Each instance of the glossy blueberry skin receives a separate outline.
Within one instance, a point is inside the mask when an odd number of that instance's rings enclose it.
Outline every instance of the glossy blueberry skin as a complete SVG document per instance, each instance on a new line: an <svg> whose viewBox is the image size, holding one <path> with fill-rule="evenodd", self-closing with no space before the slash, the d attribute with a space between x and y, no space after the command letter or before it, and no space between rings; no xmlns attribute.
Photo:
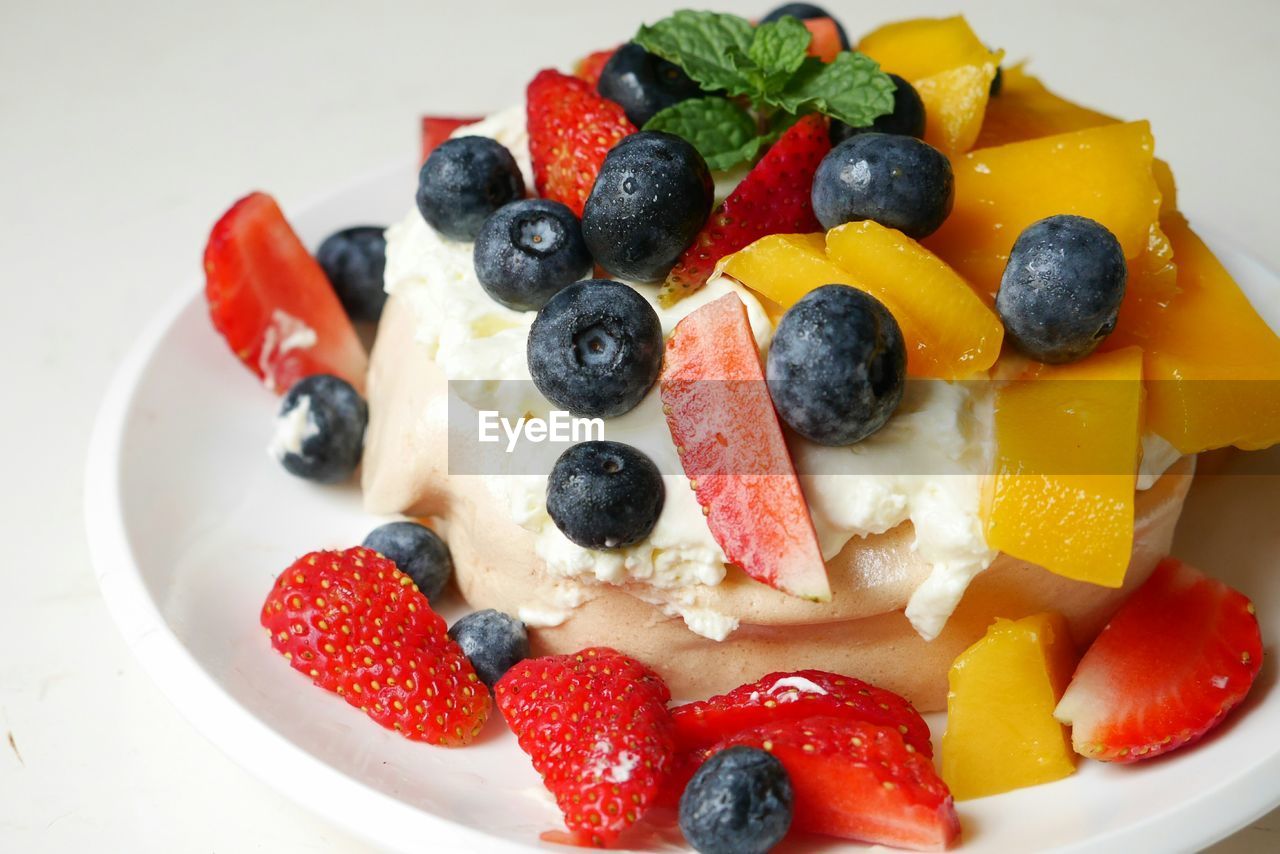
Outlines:
<svg viewBox="0 0 1280 854"><path fill-rule="evenodd" d="M449 636L458 644L471 663L481 681L491 688L511 667L531 656L526 626L522 622L498 610L488 609L469 614L457 621L448 631Z"/></svg>
<svg viewBox="0 0 1280 854"><path fill-rule="evenodd" d="M639 542L649 535L655 525L663 507L665 496L664 482L655 464L644 454L630 445L609 441L587 441L569 448L558 458L548 479L546 499L547 511L559 530L571 541L584 548L599 549L623 548Z"/></svg>
<svg viewBox="0 0 1280 854"><path fill-rule="evenodd" d="M380 553L395 563L398 568L412 579L419 590L432 603L436 602L452 577L453 565L450 551L442 539L432 530L418 523L410 521L398 521L382 525L369 533L362 545Z"/></svg>
<svg viewBox="0 0 1280 854"><path fill-rule="evenodd" d="M701 854L765 854L783 839L791 826L793 814L793 788L786 770L776 757L763 750L747 746L734 746L716 753L703 763L688 784L679 802L679 826L688 843Z"/></svg>
<svg viewBox="0 0 1280 854"><path fill-rule="evenodd" d="M355 321L376 322L380 317L387 296L383 284L386 243L383 226L358 226L341 230L327 237L318 248L315 258L326 274L349 317Z"/></svg>
<svg viewBox="0 0 1280 854"><path fill-rule="evenodd" d="M446 141L432 152L420 170L417 205L426 222L443 235L454 240L470 241L476 237L484 221L501 207L525 196L524 182L515 160L507 149L492 139L475 136L464 136Z"/></svg>
<svg viewBox="0 0 1280 854"><path fill-rule="evenodd" d="M298 477L324 483L335 483L347 480L354 472L362 456L364 435L368 419L367 403L343 378L318 373L298 381L283 397L277 418L278 439L282 429L287 430L291 417L299 407L306 406L305 432L310 434L301 439L296 452L274 442L272 450L285 469Z"/></svg>
<svg viewBox="0 0 1280 854"><path fill-rule="evenodd" d="M870 126L863 128L855 128L843 122L833 119L830 124L830 136L832 144L836 145L855 135L871 132L902 135L923 139L925 128L925 108L923 102L915 88L906 80L895 74L888 74L896 87L894 97L894 107L891 113L876 118Z"/></svg>
<svg viewBox="0 0 1280 854"><path fill-rule="evenodd" d="M656 380L662 364L663 339L660 321L653 307L630 286L610 280L592 279L570 285L550 299L533 320L527 342L527 360L532 379L541 393L555 406L579 416L610 418L626 413L638 404Z"/></svg>
<svg viewBox="0 0 1280 854"><path fill-rule="evenodd" d="M851 49L847 34L839 21L827 11L816 5L804 3L789 3L778 7L770 12L760 20L761 24L775 21L784 16L790 16L802 21L817 18L830 18L835 23L843 51Z"/></svg>
<svg viewBox="0 0 1280 854"><path fill-rule="evenodd" d="M596 261L613 275L629 281L648 283L661 281L701 230L711 211L714 199L714 184L705 160L690 143L675 135L659 132L640 132L624 138L609 151L585 205L582 226L587 245Z"/></svg>
<svg viewBox="0 0 1280 854"><path fill-rule="evenodd" d="M855 443L878 431L888 421L903 397L906 372L906 348L899 325L883 304L868 294L848 286L832 284L816 288L789 309L779 323L770 346L766 367L767 383L778 415L799 434L819 444L837 446Z"/></svg>
<svg viewBox="0 0 1280 854"><path fill-rule="evenodd" d="M812 190L812 200L816 216L826 230L853 221L872 220L917 239L925 237L938 229L952 210L954 183L950 162L937 149L913 137L876 133L860 133L837 145L825 157L816 172Z"/></svg>
<svg viewBox="0 0 1280 854"><path fill-rule="evenodd" d="M557 292L588 274L592 268L592 259L582 236L581 225L576 215L565 204L545 199L526 199L513 202L500 209L486 220L477 235L473 254L475 269L480 283L492 299L512 309L526 311L539 309Z"/></svg>
<svg viewBox="0 0 1280 854"><path fill-rule="evenodd" d="M637 128L641 127L660 111L684 100L703 96L703 90L679 66L646 51L635 42L627 42L616 51L603 68L597 86L599 94L621 106L629 119Z"/></svg>
<svg viewBox="0 0 1280 854"><path fill-rule="evenodd" d="M1127 282L1127 267L1121 243L1106 227L1091 219L1073 215L1056 215L1031 224L1018 236L1003 274L995 305L1009 339L1026 355L1045 363L1069 363L1090 354L1114 329Z"/></svg>

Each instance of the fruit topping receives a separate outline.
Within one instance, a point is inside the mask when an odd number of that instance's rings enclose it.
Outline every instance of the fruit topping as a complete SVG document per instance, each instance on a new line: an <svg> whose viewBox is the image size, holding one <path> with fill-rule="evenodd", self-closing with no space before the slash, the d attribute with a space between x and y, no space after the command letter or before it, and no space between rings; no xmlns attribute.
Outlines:
<svg viewBox="0 0 1280 854"><path fill-rule="evenodd" d="M1124 763L1150 758L1195 742L1222 721L1246 696L1261 667L1263 651L1257 618L1249 598L1174 558L1165 558L1144 585L1124 603L1082 658L1056 712L1058 719L1072 727L1072 743L1077 752L1089 758Z"/></svg>
<svg viewBox="0 0 1280 854"><path fill-rule="evenodd" d="M814 4L800 3L788 3L780 6L771 11L759 20L761 24L775 22L785 16L789 16L806 23L813 21L830 21L838 37L839 49L844 50L850 50L850 42L842 25L824 9Z"/></svg>
<svg viewBox="0 0 1280 854"><path fill-rule="evenodd" d="M364 435L368 420L368 408L365 400L345 381L332 375L317 374L306 377L295 384L282 399L269 452L288 471L298 477L323 483L336 483L349 479L359 464L362 456Z"/></svg>
<svg viewBox="0 0 1280 854"><path fill-rule="evenodd" d="M421 162L425 162L430 155L438 146L451 137L458 128L481 121L481 117L455 117L423 116L421 120Z"/></svg>
<svg viewBox="0 0 1280 854"><path fill-rule="evenodd" d="M666 276L706 223L714 198L714 185L705 160L689 142L670 133L642 132L626 138L607 153L585 207L581 226L588 246L597 262L613 275L637 282L659 282Z"/></svg>
<svg viewBox="0 0 1280 854"><path fill-rule="evenodd" d="M592 259L584 241L578 217L563 203L542 199L529 199L512 202L500 209L486 220L477 235L474 250L474 265L479 282L492 299L518 311L539 310L553 295L591 272Z"/></svg>
<svg viewBox="0 0 1280 854"><path fill-rule="evenodd" d="M766 854L785 837L792 823L793 790L786 770L778 759L766 751L746 746L736 746L719 752L702 765L685 789L679 805L679 826L686 839L699 854Z"/></svg>
<svg viewBox="0 0 1280 854"><path fill-rule="evenodd" d="M671 766L673 752L670 717L664 706L671 696L659 677L644 665L608 648L591 648L576 654L530 659L515 665L495 684L495 697L501 712L563 812L574 843L605 847L641 818L654 801Z"/></svg>
<svg viewBox="0 0 1280 854"><path fill-rule="evenodd" d="M518 167L509 150L493 139L477 136L464 136L449 139L434 150L421 168L416 200L418 208L426 222L445 237L463 241L474 240L485 220L501 207L525 196L524 182Z"/></svg>
<svg viewBox="0 0 1280 854"><path fill-rule="evenodd" d="M866 132L873 132L911 136L917 138L923 138L925 129L925 110L922 100L913 86L903 78L895 74L888 74L889 78L895 84L893 112L876 118L868 127L855 128L843 122L832 120L830 134L833 146L852 136Z"/></svg>
<svg viewBox="0 0 1280 854"><path fill-rule="evenodd" d="M637 127L642 127L658 112L679 102L702 95L702 89L677 65L648 52L634 42L628 42L617 49L602 70L597 85L599 94L622 107L629 121Z"/></svg>
<svg viewBox="0 0 1280 854"><path fill-rule="evenodd" d="M657 379L662 363L662 328L654 308L635 289L613 280L595 279L572 284L551 298L539 311L529 330L526 359L535 386L553 405L581 416L615 417L631 410L640 402Z"/></svg>
<svg viewBox="0 0 1280 854"><path fill-rule="evenodd" d="M490 699L458 645L447 636L445 621L432 611L426 599L391 561L362 546L342 551L317 551L301 557L281 574L267 596L260 622L269 632L273 647L318 685L336 693L383 726L410 739L447 746L462 746L473 740L489 715Z"/></svg>
<svg viewBox="0 0 1280 854"><path fill-rule="evenodd" d="M563 452L554 465L547 483L546 510L559 530L571 541L585 548L612 549L633 545L647 537L655 525L663 507L665 495L663 478L654 463L640 451L624 443L609 441L588 441L573 446Z"/></svg>
<svg viewBox="0 0 1280 854"><path fill-rule="evenodd" d="M758 581L795 596L816 601L829 601L830 589L815 532L766 383L744 304L736 294L727 294L687 315L676 327L667 344L660 387L668 427L710 529L728 560Z"/></svg>
<svg viewBox="0 0 1280 854"><path fill-rule="evenodd" d="M914 137L879 133L862 133L851 137L833 148L819 166L812 185L813 211L827 230L851 221L872 220L918 239L930 235L940 227L952 209L954 190L951 164L940 151Z"/></svg>
<svg viewBox="0 0 1280 854"><path fill-rule="evenodd" d="M457 643L472 665L481 681L491 688L512 667L530 656L529 640L524 623L502 612L490 608L472 613L458 620L449 630L448 635Z"/></svg>
<svg viewBox="0 0 1280 854"><path fill-rule="evenodd" d="M890 311L872 295L848 286L835 284L816 288L785 313L774 334L767 359L768 389L780 417L793 429L810 440L825 445L849 445L876 433L888 420L900 403L905 387L907 353L900 328Z"/></svg>
<svg viewBox="0 0 1280 854"><path fill-rule="evenodd" d="M316 253L316 259L324 271L346 312L353 321L378 322L386 299L383 280L386 247L385 228L380 226L358 226L341 230L327 237L320 245Z"/></svg>
<svg viewBox="0 0 1280 854"><path fill-rule="evenodd" d="M234 204L213 227L205 250L206 296L212 322L237 357L273 391L282 393L304 377L322 373L333 374L362 390L368 363L358 336L320 265L305 249L271 196L254 192Z"/></svg>
<svg viewBox="0 0 1280 854"><path fill-rule="evenodd" d="M401 571L411 578L421 593L433 604L439 599L453 575L453 562L448 546L433 530L416 522L406 520L388 523L376 528L367 535L362 545L379 553L394 562Z"/></svg>
<svg viewBox="0 0 1280 854"><path fill-rule="evenodd" d="M588 83L592 87L596 87L604 68L618 48L611 48L604 50L592 52L578 61L574 66L574 75Z"/></svg>

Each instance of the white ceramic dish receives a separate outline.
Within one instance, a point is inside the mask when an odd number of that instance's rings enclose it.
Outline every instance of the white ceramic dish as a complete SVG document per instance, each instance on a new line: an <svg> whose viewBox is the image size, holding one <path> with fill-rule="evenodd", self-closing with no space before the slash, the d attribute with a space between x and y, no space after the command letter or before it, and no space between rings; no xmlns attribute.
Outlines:
<svg viewBox="0 0 1280 854"><path fill-rule="evenodd" d="M455 751L414 744L379 728L339 699L311 686L271 649L257 620L261 603L276 574L304 551L357 544L378 521L362 513L356 487L321 488L289 476L265 454L276 398L254 383L212 330L195 284L183 288L138 341L109 388L91 442L86 481L86 514L90 544L102 591L123 635L150 674L195 727L247 769L319 814L393 850L523 851L540 847L539 832L560 827L558 811L500 721L492 721L478 745ZM1244 708L1202 746L1141 767L1119 768L1084 762L1073 779L960 805L967 852L1190 850L1227 835L1280 803L1280 702L1273 645L1280 629L1280 528L1274 521L1280 502L1280 452L1233 457L1228 473L1273 472L1272 476L1198 478L1180 529L1178 552L1253 596L1269 653L1259 682ZM393 222L412 205L415 172L407 165L378 172L290 215L309 246L341 225ZM1280 316L1280 278L1218 240L1216 248L1274 326ZM647 850L684 850L669 820L642 841ZM794 849L846 849L839 841L813 839L792 844ZM932 716L935 734L944 728L943 716Z"/></svg>

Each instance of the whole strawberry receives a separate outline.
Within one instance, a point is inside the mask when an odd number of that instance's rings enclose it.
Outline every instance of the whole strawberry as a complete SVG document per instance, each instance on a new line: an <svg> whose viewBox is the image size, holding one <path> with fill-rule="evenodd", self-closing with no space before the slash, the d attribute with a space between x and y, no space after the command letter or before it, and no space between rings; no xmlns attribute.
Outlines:
<svg viewBox="0 0 1280 854"><path fill-rule="evenodd" d="M413 740L448 746L466 745L478 734L490 711L490 697L459 646L447 636L445 621L431 610L426 598L393 562L371 550L360 547L340 551L319 551L303 556L280 575L264 603L260 623L269 630L272 646L317 684L340 695L378 723Z"/></svg>
<svg viewBox="0 0 1280 854"><path fill-rule="evenodd" d="M527 660L511 668L495 686L497 705L563 812L570 835L575 843L602 847L613 843L622 831L636 822L656 799L671 766L674 748L670 716L665 709L670 693L659 677L644 665L609 648L590 648L575 654Z"/></svg>

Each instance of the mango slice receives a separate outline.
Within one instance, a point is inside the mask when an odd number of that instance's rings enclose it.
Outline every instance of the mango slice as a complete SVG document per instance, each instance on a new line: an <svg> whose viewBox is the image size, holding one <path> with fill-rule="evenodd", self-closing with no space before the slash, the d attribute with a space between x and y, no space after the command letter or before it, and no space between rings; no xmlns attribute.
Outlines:
<svg viewBox="0 0 1280 854"><path fill-rule="evenodd" d="M1068 777L1076 770L1068 729L1053 718L1053 711L1069 683L1077 656L1064 618L1056 613L1042 613L1016 621L997 619L983 638L961 654L950 668L947 729L942 739L941 774L957 801L978 798Z"/></svg>
<svg viewBox="0 0 1280 854"><path fill-rule="evenodd" d="M877 61L885 71L898 74L913 84L926 107L925 140L948 154L964 152L972 147L979 134L988 102L990 86L1004 53L989 51L961 15L942 19L915 19L883 26L863 38L857 49Z"/></svg>
<svg viewBox="0 0 1280 854"><path fill-rule="evenodd" d="M1121 586L1132 552L1135 478L1142 421L1142 350L1130 347L1061 366L1037 365L997 391L995 418L996 462L984 491L984 520L988 545L1064 576L1109 587Z"/></svg>

